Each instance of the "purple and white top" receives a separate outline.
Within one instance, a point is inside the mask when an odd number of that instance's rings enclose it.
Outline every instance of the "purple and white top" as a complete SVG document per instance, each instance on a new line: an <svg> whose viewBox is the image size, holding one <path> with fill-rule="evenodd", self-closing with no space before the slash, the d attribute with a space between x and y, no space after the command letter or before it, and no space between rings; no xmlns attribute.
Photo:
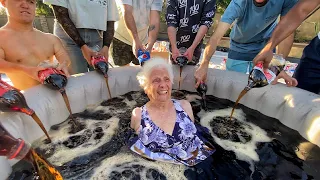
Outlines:
<svg viewBox="0 0 320 180"><path fill-rule="evenodd" d="M138 136L134 139L135 143L129 148L140 155L149 159L162 161L174 163L179 164L184 164L188 166L193 166L204 160L208 157L213 154L215 150L213 146L209 147L204 143L205 139L201 140L196 127L194 123L187 114L182 108L180 104L177 100L172 100L174 104L176 111L177 116L175 124L172 135L167 134L155 124L153 122L150 117L145 105L142 107L141 120Z"/></svg>

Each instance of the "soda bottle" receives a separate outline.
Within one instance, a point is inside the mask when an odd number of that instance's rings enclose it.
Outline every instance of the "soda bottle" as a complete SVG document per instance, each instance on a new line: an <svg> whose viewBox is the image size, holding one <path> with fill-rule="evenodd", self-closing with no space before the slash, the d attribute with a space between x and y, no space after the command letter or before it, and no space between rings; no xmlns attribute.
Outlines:
<svg viewBox="0 0 320 180"><path fill-rule="evenodd" d="M201 95L202 99L202 105L203 109L207 110L206 95L207 89L207 85L203 82L201 82L197 89L197 92Z"/></svg>
<svg viewBox="0 0 320 180"><path fill-rule="evenodd" d="M72 115L74 113L72 113L68 97L65 90L65 87L68 81L66 76L62 71L52 67L49 67L44 70L38 72L38 76L40 80L40 82L49 88L53 90L58 90L61 94L63 97L65 103L70 114L71 121L72 125L72 131L79 131L80 129L80 125L74 119ZM42 63L40 63L39 66L45 67L48 65L44 62Z"/></svg>
<svg viewBox="0 0 320 180"><path fill-rule="evenodd" d="M1 123L0 124L0 156L4 156L8 159L15 159L22 160L22 159L27 161L33 165L37 175L41 180L61 180L63 179L61 175L53 166L34 151L31 147L31 145L20 138L16 139L3 127Z"/></svg>
<svg viewBox="0 0 320 180"><path fill-rule="evenodd" d="M143 52L140 48L138 51L138 60L140 65L143 66L144 63L150 59L150 53L147 51Z"/></svg>
<svg viewBox="0 0 320 180"><path fill-rule="evenodd" d="M41 83L48 87L49 88L54 90L58 90L62 93L66 90L64 89L67 83L67 78L63 72L54 68L47 68L47 69L40 71L39 71L38 75Z"/></svg>
<svg viewBox="0 0 320 180"><path fill-rule="evenodd" d="M269 68L266 70L263 69L263 65L262 63L258 63L251 71L248 78L248 83L247 85L242 91L238 97L232 110L230 118L232 118L233 113L235 108L240 100L250 89L263 87L269 85L283 69L285 64L285 61L282 55L274 55L272 60L269 65Z"/></svg>
<svg viewBox="0 0 320 180"><path fill-rule="evenodd" d="M108 91L109 96L111 99L111 93L108 82L108 72L109 68L108 61L104 56L100 55L101 56L95 56L97 57L92 56L91 59L91 63L95 70L99 73L103 75L106 81L106 83ZM97 45L91 48L96 52L100 51L100 47Z"/></svg>
<svg viewBox="0 0 320 180"><path fill-rule="evenodd" d="M40 127L47 137L50 142L51 142L51 140L44 126L39 118L36 114L32 109L27 106L26 100L22 93L17 89L8 84L0 79L0 111L5 112L21 112L31 116Z"/></svg>

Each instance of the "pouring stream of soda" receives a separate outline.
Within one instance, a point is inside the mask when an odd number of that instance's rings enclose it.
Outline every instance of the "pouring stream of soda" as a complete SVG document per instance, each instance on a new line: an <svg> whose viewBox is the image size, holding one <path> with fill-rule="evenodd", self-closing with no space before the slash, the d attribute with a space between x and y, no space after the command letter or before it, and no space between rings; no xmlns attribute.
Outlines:
<svg viewBox="0 0 320 180"><path fill-rule="evenodd" d="M30 144L22 139L17 139L12 136L2 125L0 122L0 156L4 156L8 158L9 159L15 159L20 160L22 159L32 164L36 172L36 176L35 179L39 178L42 180L61 180L63 179L60 173L52 165L39 155L32 149Z"/></svg>
<svg viewBox="0 0 320 180"><path fill-rule="evenodd" d="M70 115L70 123L72 123L71 130L72 128L72 132L77 132L81 130L81 127L79 123L74 119L73 114L71 110L70 104L65 89L65 87L67 83L67 78L63 72L54 68L48 68L44 70L43 70L38 73L41 83L45 85L49 88L54 90L58 90L61 94L66 105L68 111Z"/></svg>
<svg viewBox="0 0 320 180"><path fill-rule="evenodd" d="M48 133L43 124L39 118L33 110L29 108L26 102L26 100L22 93L21 93L19 89L17 89L5 82L1 80L0 81L0 110L4 112L21 112L26 114L32 117L33 119L38 125L45 134L50 142L51 142L51 138L49 137Z"/></svg>
<svg viewBox="0 0 320 180"><path fill-rule="evenodd" d="M100 55L101 56L95 56L97 57L92 56L91 59L91 63L95 70L99 73L103 75L105 79L108 92L109 97L110 99L112 98L110 89L108 79L108 74L109 64L104 56ZM97 52L99 52L101 48L97 45L91 48Z"/></svg>
<svg viewBox="0 0 320 180"><path fill-rule="evenodd" d="M178 56L176 60L178 65L180 66L179 80L178 89L180 90L182 78L182 74L183 66L187 64L188 63L188 59L187 58L183 56Z"/></svg>
<svg viewBox="0 0 320 180"><path fill-rule="evenodd" d="M269 85L279 74L284 68L285 64L285 61L282 55L274 55L274 57L271 62L270 65L271 65L267 71L263 70L263 65L262 63L258 63L251 71L248 78L248 82L247 86L243 89L237 99L233 108L231 112L230 119L232 119L233 114L236 107L240 100L250 89L263 87Z"/></svg>

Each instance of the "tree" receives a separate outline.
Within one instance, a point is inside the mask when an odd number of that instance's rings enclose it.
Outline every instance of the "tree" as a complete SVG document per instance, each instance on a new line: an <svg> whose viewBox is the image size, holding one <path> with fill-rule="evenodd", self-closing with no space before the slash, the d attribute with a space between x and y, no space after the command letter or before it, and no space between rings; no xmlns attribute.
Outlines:
<svg viewBox="0 0 320 180"><path fill-rule="evenodd" d="M51 8L49 8L51 7L47 5L42 2L42 0L37 0L36 9L36 15L52 16L53 16L53 12Z"/></svg>

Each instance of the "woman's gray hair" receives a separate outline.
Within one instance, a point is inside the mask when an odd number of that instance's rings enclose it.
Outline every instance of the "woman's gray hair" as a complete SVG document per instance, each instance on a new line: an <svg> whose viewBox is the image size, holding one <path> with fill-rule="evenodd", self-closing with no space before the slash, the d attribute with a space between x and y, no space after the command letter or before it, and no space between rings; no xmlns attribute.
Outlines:
<svg viewBox="0 0 320 180"><path fill-rule="evenodd" d="M137 74L137 78L141 87L144 89L146 89L147 85L148 85L151 72L156 68L162 68L166 69L169 75L170 80L173 85L173 74L172 65L162 58L156 57L157 58L152 58L144 63L144 64L141 71Z"/></svg>

